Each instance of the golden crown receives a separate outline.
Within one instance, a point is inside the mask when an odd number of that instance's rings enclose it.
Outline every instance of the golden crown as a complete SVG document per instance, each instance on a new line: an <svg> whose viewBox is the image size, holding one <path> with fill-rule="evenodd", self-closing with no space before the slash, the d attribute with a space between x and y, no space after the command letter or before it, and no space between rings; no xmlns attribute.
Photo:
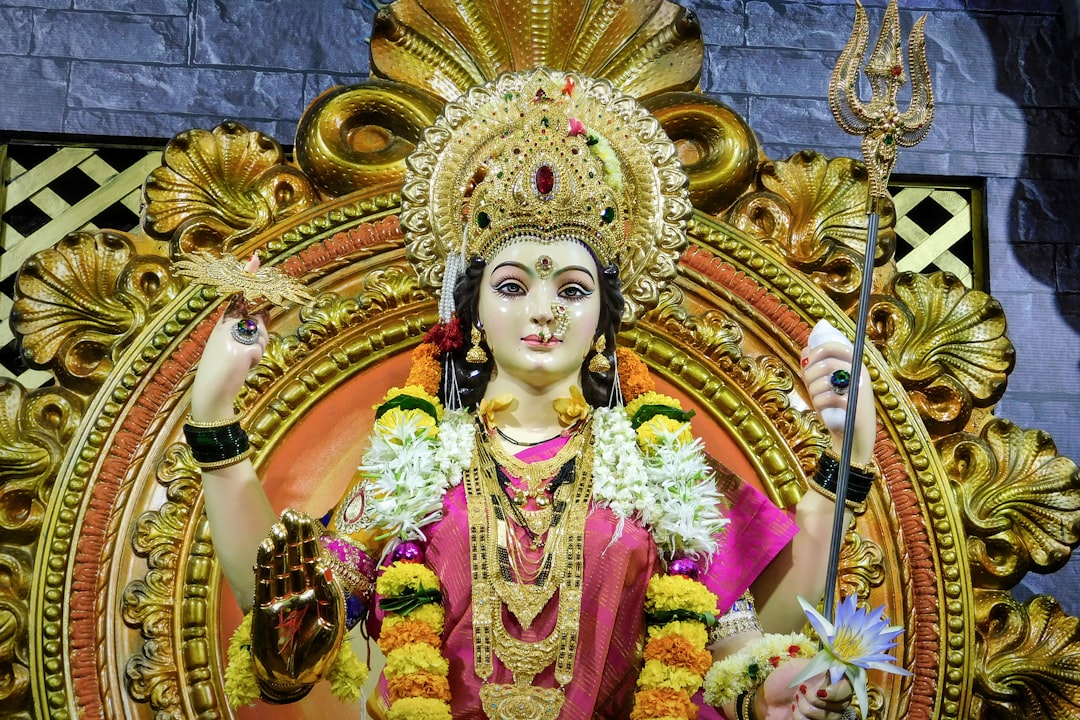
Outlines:
<svg viewBox="0 0 1080 720"><path fill-rule="evenodd" d="M491 156L484 169L486 175L477 182L468 205L468 223L466 231L466 255L479 255L489 260L508 242L523 238L551 241L561 239L576 239L588 245L604 265L616 261L623 244L622 187L617 161L597 134L592 134L580 120L566 115L563 103L548 97L543 89L538 89L520 127L494 143Z"/></svg>
<svg viewBox="0 0 1080 720"><path fill-rule="evenodd" d="M631 323L659 301L660 290L675 276L678 256L686 246L685 223L693 209L688 196L687 181L672 143L653 116L632 98L618 91L611 83L568 72L540 69L500 75L495 81L474 87L446 106L408 159L400 219L405 232L405 249L423 284L440 289L448 265L459 267L473 254L489 259L507 242L530 237L546 242L569 238L588 244L601 262L617 264L626 302L622 320Z"/></svg>

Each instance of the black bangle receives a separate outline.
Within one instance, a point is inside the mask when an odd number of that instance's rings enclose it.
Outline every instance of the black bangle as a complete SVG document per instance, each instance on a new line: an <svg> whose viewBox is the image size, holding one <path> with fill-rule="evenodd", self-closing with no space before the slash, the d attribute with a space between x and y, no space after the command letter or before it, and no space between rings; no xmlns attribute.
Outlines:
<svg viewBox="0 0 1080 720"><path fill-rule="evenodd" d="M192 451L192 456L198 466L203 469L216 469L240 462L250 454L251 450L248 436L240 425L239 421L235 420L223 425L204 427L187 423L183 426L185 438Z"/></svg>
<svg viewBox="0 0 1080 720"><path fill-rule="evenodd" d="M760 685L755 685L752 689L743 692L739 694L736 700L735 705L736 716L737 720L754 720L754 698Z"/></svg>
<svg viewBox="0 0 1080 720"><path fill-rule="evenodd" d="M835 500L840 470L840 462L828 453L821 455L817 470L814 475L811 482L825 496ZM850 465L845 501L860 507L873 487L874 473Z"/></svg>

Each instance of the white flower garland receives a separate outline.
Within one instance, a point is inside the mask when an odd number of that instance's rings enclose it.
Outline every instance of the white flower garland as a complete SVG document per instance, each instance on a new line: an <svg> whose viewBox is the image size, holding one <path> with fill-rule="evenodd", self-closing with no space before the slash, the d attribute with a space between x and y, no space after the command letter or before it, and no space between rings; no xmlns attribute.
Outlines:
<svg viewBox="0 0 1080 720"><path fill-rule="evenodd" d="M609 508L620 521L612 538L617 541L628 518L638 521L653 534L657 545L669 555L679 552L696 557L709 557L717 548L716 535L729 521L721 515L721 496L716 489L701 440L686 441L680 438L685 426L672 430L656 427L656 440L644 454L638 447L638 436L623 408L594 410L595 458L593 472L595 505ZM461 481L464 469L470 464L474 445L474 424L467 410L447 410L435 432L416 415L402 414L395 424L372 434L371 445L359 469L372 479L371 507L374 514L396 541L414 539L427 540L422 528L441 519L443 494Z"/></svg>
<svg viewBox="0 0 1080 720"><path fill-rule="evenodd" d="M371 477L372 489L369 500L375 517L397 540L426 539L422 528L442 518L442 496L452 486L460 483L464 468L470 463L473 447L472 423L466 411L446 410L435 435L419 415L401 414L397 423L372 434L370 448L364 456L359 471ZM391 542L388 549L397 543Z"/></svg>

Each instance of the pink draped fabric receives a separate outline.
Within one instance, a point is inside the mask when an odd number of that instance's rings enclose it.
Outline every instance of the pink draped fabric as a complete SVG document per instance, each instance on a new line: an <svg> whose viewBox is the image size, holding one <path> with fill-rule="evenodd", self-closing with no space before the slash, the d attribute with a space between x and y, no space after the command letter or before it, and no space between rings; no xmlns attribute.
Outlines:
<svg viewBox="0 0 1080 720"><path fill-rule="evenodd" d="M566 699L560 720L622 720L629 717L644 639L644 600L648 579L660 568L657 550L650 533L635 523L628 521L618 542L610 543L618 521L612 511L593 505L585 526L583 596L573 680L565 689ZM426 563L441 579L446 620L443 651L449 663L454 720L485 719L478 697L482 681L474 671L468 514L464 488L460 484L445 494L442 519L429 528ZM719 597L721 611L726 610L796 532L792 521L752 487L742 484L735 498L729 498L731 525L703 580ZM504 607L504 621L511 634L525 640L538 640L548 636L555 625L558 611L558 592L525 631ZM520 452L517 457L529 463L551 458L566 441L562 437ZM495 657L492 683L512 683L512 674ZM535 686L556 687L552 666L534 680ZM703 704L702 720L722 717ZM525 532L518 528L519 537L525 540Z"/></svg>

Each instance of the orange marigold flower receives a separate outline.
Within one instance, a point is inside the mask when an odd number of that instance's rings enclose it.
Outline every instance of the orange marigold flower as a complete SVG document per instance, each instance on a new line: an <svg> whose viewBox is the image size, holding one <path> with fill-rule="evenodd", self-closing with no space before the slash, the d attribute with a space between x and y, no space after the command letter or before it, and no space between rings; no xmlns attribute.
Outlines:
<svg viewBox="0 0 1080 720"><path fill-rule="evenodd" d="M643 393L655 390L655 382L650 374L646 365L633 351L627 348L617 347L615 352L619 370L620 386L625 402L629 402Z"/></svg>
<svg viewBox="0 0 1080 720"><path fill-rule="evenodd" d="M698 716L698 708L687 693L669 688L657 688L638 691L635 696L635 704L629 720L647 720L653 718L667 717L686 718L690 720L695 720Z"/></svg>
<svg viewBox="0 0 1080 720"><path fill-rule="evenodd" d="M411 697L421 697L441 700L448 703L452 699L447 678L422 671L418 671L391 678L387 682L391 704L402 698Z"/></svg>
<svg viewBox="0 0 1080 720"><path fill-rule="evenodd" d="M382 632L378 642L379 646L385 654L411 643L424 643L436 648L441 647L441 638L433 630L427 622L416 620L407 621L396 624Z"/></svg>
<svg viewBox="0 0 1080 720"><path fill-rule="evenodd" d="M675 634L651 638L646 646L644 653L644 660L657 660L669 666L682 668L703 676L709 671L712 663L712 656L708 651L694 646L689 640L682 636Z"/></svg>
<svg viewBox="0 0 1080 720"><path fill-rule="evenodd" d="M432 395L437 395L441 383L442 369L440 358L440 349L433 343L422 343L414 349L412 356L412 364L406 385L420 385L427 392Z"/></svg>

